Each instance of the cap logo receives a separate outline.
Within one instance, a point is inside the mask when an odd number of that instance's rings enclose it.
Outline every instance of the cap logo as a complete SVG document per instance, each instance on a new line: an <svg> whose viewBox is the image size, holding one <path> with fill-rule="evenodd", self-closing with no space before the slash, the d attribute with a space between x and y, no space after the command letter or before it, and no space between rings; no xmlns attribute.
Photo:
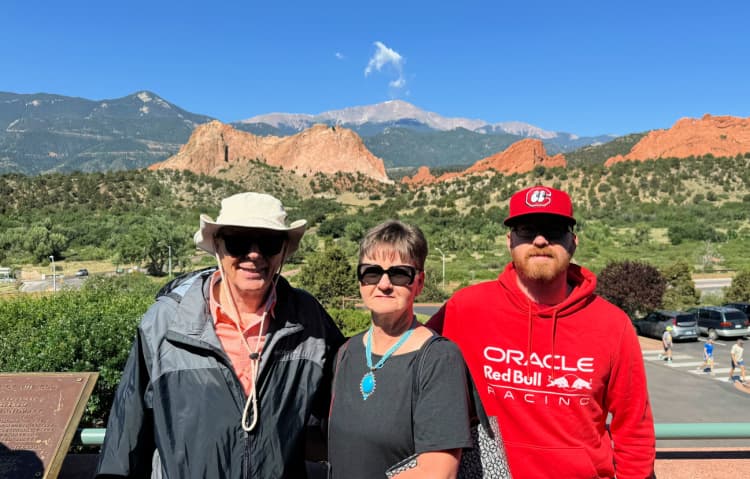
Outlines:
<svg viewBox="0 0 750 479"><path fill-rule="evenodd" d="M537 190L536 188L528 191L526 195L526 204L530 207L545 207L551 204L552 194L548 189L539 188Z"/></svg>

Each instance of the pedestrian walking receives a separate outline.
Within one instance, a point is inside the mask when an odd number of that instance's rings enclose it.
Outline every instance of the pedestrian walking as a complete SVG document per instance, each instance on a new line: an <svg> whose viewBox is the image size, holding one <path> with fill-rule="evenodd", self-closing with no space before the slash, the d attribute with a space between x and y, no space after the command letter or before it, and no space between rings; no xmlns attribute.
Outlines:
<svg viewBox="0 0 750 479"><path fill-rule="evenodd" d="M741 368L740 369L740 381L744 384L746 380L745 372L745 368L743 356L744 351L742 339L737 339L736 343L732 347L730 351L730 361L731 363L729 376L731 381L734 382L734 372L737 367Z"/></svg>
<svg viewBox="0 0 750 479"><path fill-rule="evenodd" d="M703 357L704 361L702 367L698 368L704 372L710 372L711 375L715 375L714 369L714 360L713 355L714 347L713 338L708 338L705 343L703 347Z"/></svg>
<svg viewBox="0 0 750 479"><path fill-rule="evenodd" d="M662 341L664 353L663 355L660 355L660 358L666 360L670 365L672 362L672 352L673 340L671 332L673 328L672 326L667 326L662 336Z"/></svg>

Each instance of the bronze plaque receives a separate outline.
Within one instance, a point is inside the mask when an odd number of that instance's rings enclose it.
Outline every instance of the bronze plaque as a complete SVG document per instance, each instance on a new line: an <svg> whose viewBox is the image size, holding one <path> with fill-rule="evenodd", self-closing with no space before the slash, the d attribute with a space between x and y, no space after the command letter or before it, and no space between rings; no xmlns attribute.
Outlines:
<svg viewBox="0 0 750 479"><path fill-rule="evenodd" d="M76 373L0 373L0 478L27 479L56 478L69 448L99 373L80 372Z"/></svg>

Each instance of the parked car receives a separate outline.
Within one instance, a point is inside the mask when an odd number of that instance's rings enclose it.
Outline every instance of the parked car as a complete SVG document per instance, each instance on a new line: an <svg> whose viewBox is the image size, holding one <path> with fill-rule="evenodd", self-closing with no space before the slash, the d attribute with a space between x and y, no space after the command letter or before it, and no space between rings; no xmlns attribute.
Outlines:
<svg viewBox="0 0 750 479"><path fill-rule="evenodd" d="M707 306L705 307L693 308L688 311L698 313L698 328L700 333L706 335L710 338L715 339L720 336L725 337L741 337L750 334L750 323L746 314L739 310L723 306Z"/></svg>
<svg viewBox="0 0 750 479"><path fill-rule="evenodd" d="M671 334L674 340L697 340L698 336L697 317L695 313L665 310L657 310L648 314L641 319L633 320L633 324L636 330L639 335L652 337L660 339L668 326L672 326Z"/></svg>
<svg viewBox="0 0 750 479"><path fill-rule="evenodd" d="M83 268L76 271L75 276L79 277L88 276L89 274L88 270L85 268Z"/></svg>
<svg viewBox="0 0 750 479"><path fill-rule="evenodd" d="M731 303L727 303L722 306L733 308L741 311L750 317L750 303L742 302L735 302Z"/></svg>

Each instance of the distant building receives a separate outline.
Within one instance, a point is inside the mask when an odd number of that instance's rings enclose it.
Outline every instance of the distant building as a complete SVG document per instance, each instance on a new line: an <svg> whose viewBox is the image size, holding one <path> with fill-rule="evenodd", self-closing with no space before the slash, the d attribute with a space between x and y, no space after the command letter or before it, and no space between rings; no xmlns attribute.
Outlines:
<svg viewBox="0 0 750 479"><path fill-rule="evenodd" d="M15 281L15 278L14 278L12 269L9 267L0 267L0 282L8 282Z"/></svg>

